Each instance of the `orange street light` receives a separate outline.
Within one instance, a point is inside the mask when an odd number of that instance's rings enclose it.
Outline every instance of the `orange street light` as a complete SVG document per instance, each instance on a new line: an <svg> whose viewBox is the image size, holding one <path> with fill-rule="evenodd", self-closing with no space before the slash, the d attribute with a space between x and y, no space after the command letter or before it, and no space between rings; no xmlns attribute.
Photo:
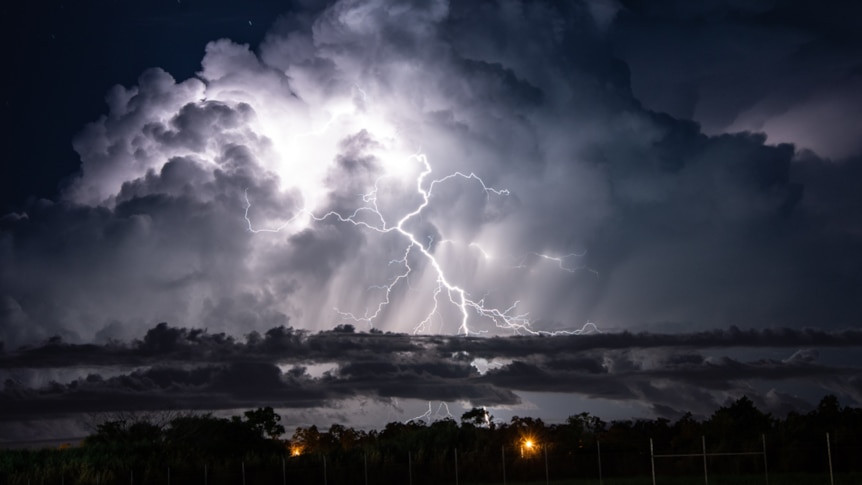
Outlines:
<svg viewBox="0 0 862 485"><path fill-rule="evenodd" d="M524 437L521 442L520 451L522 457L532 455L538 451L539 445L532 437Z"/></svg>

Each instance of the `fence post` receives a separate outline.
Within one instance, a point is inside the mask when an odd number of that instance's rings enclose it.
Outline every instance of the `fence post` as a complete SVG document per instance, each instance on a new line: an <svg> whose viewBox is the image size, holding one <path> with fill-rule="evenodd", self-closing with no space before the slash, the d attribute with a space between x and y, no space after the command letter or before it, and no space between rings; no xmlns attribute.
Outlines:
<svg viewBox="0 0 862 485"><path fill-rule="evenodd" d="M702 436L702 447L703 453L704 475L704 481L705 485L708 485L707 459L706 447L705 442L705 436Z"/></svg>
<svg viewBox="0 0 862 485"><path fill-rule="evenodd" d="M501 460L502 465L503 485L506 485L506 480L505 459L505 446L503 445L501 446L501 450L502 462Z"/></svg>
<svg viewBox="0 0 862 485"><path fill-rule="evenodd" d="M286 461L284 457L282 455L282 469L283 485L286 485Z"/></svg>
<svg viewBox="0 0 862 485"><path fill-rule="evenodd" d="M171 478L170 467L167 467L167 485L170 485Z"/></svg>
<svg viewBox="0 0 862 485"><path fill-rule="evenodd" d="M412 485L412 454L409 450L408 453L408 469L409 481L409 485Z"/></svg>
<svg viewBox="0 0 862 485"><path fill-rule="evenodd" d="M204 466L204 484L207 485L208 483L208 468L206 464Z"/></svg>
<svg viewBox="0 0 862 485"><path fill-rule="evenodd" d="M768 485L769 483L768 473L767 454L765 436L765 434L762 434L763 457L764 461L765 480L765 484Z"/></svg>
<svg viewBox="0 0 862 485"><path fill-rule="evenodd" d="M549 483L549 477L548 460L547 449L548 447L546 443L543 447L545 460L546 483L546 485L550 484Z"/></svg>
<svg viewBox="0 0 862 485"><path fill-rule="evenodd" d="M459 483L459 476L458 461L458 457L457 448L455 448L455 471L456 485L460 484Z"/></svg>
<svg viewBox="0 0 862 485"><path fill-rule="evenodd" d="M242 482L243 485L246 485L245 469L244 465L244 461L242 461L241 464Z"/></svg>
<svg viewBox="0 0 862 485"><path fill-rule="evenodd" d="M598 465L599 479L600 485L603 485L602 468L601 460L601 456L600 441L597 440L597 447Z"/></svg>
<svg viewBox="0 0 862 485"><path fill-rule="evenodd" d="M364 460L364 477L365 485L368 485L368 481L367 464L367 451L365 451L363 456Z"/></svg>
<svg viewBox="0 0 862 485"><path fill-rule="evenodd" d="M828 432L826 434L827 451L830 479L830 485L834 485L833 469L832 466L831 449L830 436Z"/></svg>
<svg viewBox="0 0 862 485"><path fill-rule="evenodd" d="M324 485L327 485L327 478L326 459L326 455L323 455L323 471Z"/></svg>
<svg viewBox="0 0 862 485"><path fill-rule="evenodd" d="M651 437L650 440L650 454L651 462L652 484L656 485L655 467L654 454L654 450L653 441Z"/></svg>

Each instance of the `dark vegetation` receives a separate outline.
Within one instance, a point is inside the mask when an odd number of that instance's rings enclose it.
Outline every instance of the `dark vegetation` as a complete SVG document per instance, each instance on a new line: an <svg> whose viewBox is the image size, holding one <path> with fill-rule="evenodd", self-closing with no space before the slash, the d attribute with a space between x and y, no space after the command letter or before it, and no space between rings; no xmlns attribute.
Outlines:
<svg viewBox="0 0 862 485"><path fill-rule="evenodd" d="M362 431L335 424L323 431L314 426L298 428L288 440L279 417L272 408L260 408L226 420L209 414L172 416L169 420L120 419L105 421L78 446L38 450L7 450L0 452L0 484L214 484L366 484L399 483L429 484L455 483L457 471L459 483L502 483L504 463L507 483L544 482L546 462L551 481L564 480L568 483L598 483L600 450L604 483L650 483L650 438L657 454L701 453L704 439L709 453L761 452L765 441L770 483L805 483L800 477L815 476L824 484L828 478L826 432L830 435L830 449L837 483L851 483L862 474L862 408L841 407L836 397L827 395L809 414L792 413L781 420L761 412L745 397L717 410L703 422L686 415L675 421L663 419L606 422L587 413L572 415L563 424L547 424L538 418L514 417L507 423L497 423L484 409L473 409L463 414L460 420L444 419L432 422L389 423L382 430ZM757 455L708 457L711 483L763 483L764 457ZM679 483L680 477L703 477L703 457L656 458L656 471L663 483Z"/></svg>

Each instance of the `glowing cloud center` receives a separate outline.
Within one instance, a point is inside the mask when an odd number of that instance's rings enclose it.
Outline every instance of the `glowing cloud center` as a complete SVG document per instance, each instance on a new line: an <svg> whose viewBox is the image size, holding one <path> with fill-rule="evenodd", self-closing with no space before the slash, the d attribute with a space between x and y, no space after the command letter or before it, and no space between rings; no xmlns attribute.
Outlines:
<svg viewBox="0 0 862 485"><path fill-rule="evenodd" d="M283 187L299 187L303 196L303 206L291 217L275 227L256 228L250 213L253 204L246 190L245 218L248 230L253 233L295 232L313 223L332 219L380 234L398 233L404 242L403 251L388 263L400 268L396 276L375 288L382 290L383 297L362 315L333 309L347 320L372 326L391 301L395 288L408 284L412 271L411 260L425 260L437 282L430 294L431 310L414 328L414 333L427 332L434 317L440 315L441 305L451 305L460 316L457 332L464 335L486 332L472 328L471 319L477 319L518 334L578 334L588 331L599 331L594 324L588 323L578 330L548 332L533 329L527 313L517 313L518 300L505 309L486 305L485 298L476 299L463 287L454 282L434 253L433 239L425 240L409 228L409 223L417 219L430 204L435 188L455 179L470 181L489 198L509 196L509 190L490 187L476 174L457 171L432 180L433 169L426 155L420 152L409 154L400 148L397 130L367 107L367 95L355 87L353 100L333 103L327 110L328 119L316 128L296 135L277 137L278 129L287 125L271 114L262 116L262 132L274 140L274 149L282 164L276 170L284 180ZM361 195L361 204L348 214L337 211L317 212L328 193L324 183L329 165L337 156L339 143L347 136L354 135L363 130L368 132L381 149L374 153L383 167L383 174L376 179L371 189ZM397 216L381 208L381 185L392 178L413 183L416 204L401 206ZM565 271L573 271L563 266L562 259L538 255L556 261Z"/></svg>
<svg viewBox="0 0 862 485"><path fill-rule="evenodd" d="M269 151L261 156L264 166L279 176L282 190L296 190L301 194L303 209L312 211L320 208L326 200L329 192L324 182L339 152L340 142L346 137L364 131L380 146L375 155L388 175L393 176L405 175L410 168L405 162L410 152L402 148L396 128L386 120L384 115L368 106L366 94L359 88L353 87L351 96L333 99L314 109L307 106L304 112L297 113L295 109L288 109L276 102L268 103L260 99L256 108L255 131L268 139L271 145ZM301 230L309 223L309 217L293 220L296 230Z"/></svg>

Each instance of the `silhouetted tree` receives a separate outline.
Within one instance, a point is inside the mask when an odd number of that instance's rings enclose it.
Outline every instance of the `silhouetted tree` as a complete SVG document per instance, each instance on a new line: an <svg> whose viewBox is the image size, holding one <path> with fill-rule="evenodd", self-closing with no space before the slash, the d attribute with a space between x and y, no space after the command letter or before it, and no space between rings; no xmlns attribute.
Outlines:
<svg viewBox="0 0 862 485"><path fill-rule="evenodd" d="M285 433L285 428L280 424L281 416L274 412L273 407L266 407L253 410L246 411L244 415L249 426L271 439L277 439Z"/></svg>
<svg viewBox="0 0 862 485"><path fill-rule="evenodd" d="M475 408L475 407L461 415L461 420L462 424L470 424L477 427L486 426L491 427L493 423L493 418L487 410L483 408Z"/></svg>

